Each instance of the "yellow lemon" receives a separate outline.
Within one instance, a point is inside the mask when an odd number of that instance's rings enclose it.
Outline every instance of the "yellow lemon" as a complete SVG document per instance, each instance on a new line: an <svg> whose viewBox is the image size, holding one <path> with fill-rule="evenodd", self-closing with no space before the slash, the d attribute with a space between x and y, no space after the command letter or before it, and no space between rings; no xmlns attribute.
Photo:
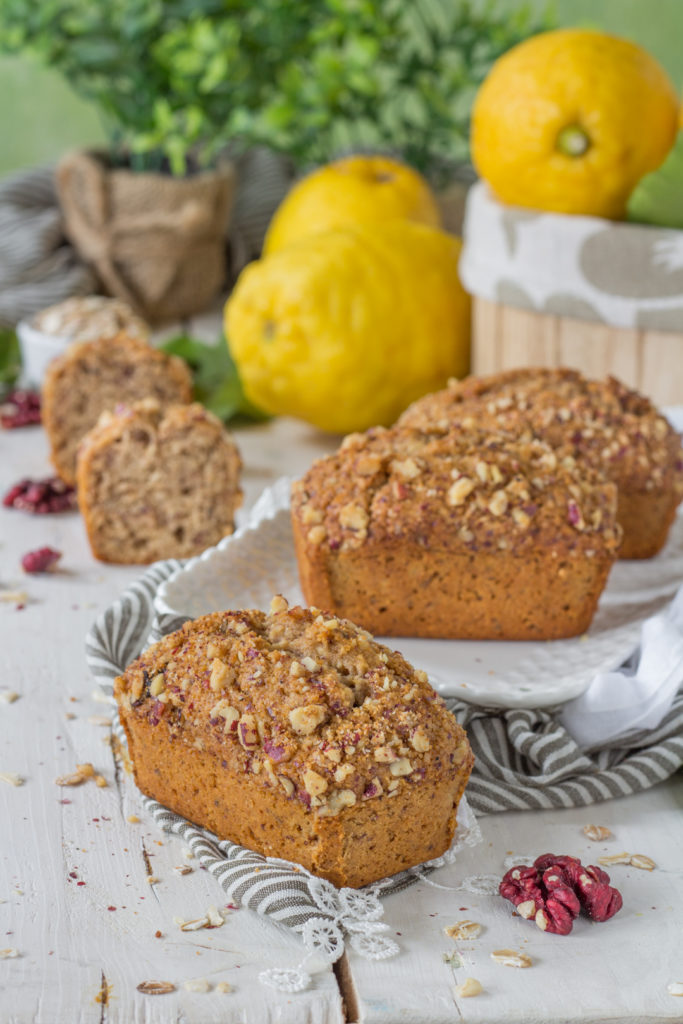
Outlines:
<svg viewBox="0 0 683 1024"><path fill-rule="evenodd" d="M418 396L443 386L449 377L467 373L469 357L469 300L457 277L460 240L441 231L405 220L372 225L356 225L316 235L252 264L243 271L226 306L226 333L247 397L266 412L296 416L326 431L344 433L393 422L403 409Z"/></svg>
<svg viewBox="0 0 683 1024"><path fill-rule="evenodd" d="M677 97L669 78L654 58L634 43L596 31L565 29L536 35L510 50L496 62L478 92L473 109L471 147L475 167L502 201L520 206L561 212L619 218L624 215L627 198L638 180L660 164L672 146L677 128Z"/></svg>
<svg viewBox="0 0 683 1024"><path fill-rule="evenodd" d="M264 254L271 254L310 235L350 224L375 222L404 218L437 227L442 226L439 209L427 183L417 171L398 161L382 156L355 155L326 165L307 176L295 185L284 199L271 221L264 244Z"/></svg>

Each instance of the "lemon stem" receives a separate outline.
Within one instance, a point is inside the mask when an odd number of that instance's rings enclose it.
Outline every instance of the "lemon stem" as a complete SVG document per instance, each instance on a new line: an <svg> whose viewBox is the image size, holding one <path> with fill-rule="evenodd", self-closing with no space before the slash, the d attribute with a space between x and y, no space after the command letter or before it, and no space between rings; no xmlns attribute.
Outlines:
<svg viewBox="0 0 683 1024"><path fill-rule="evenodd" d="M558 133L556 145L560 152L570 157L575 157L582 156L590 148L591 142L589 137L583 128L577 125L568 125Z"/></svg>

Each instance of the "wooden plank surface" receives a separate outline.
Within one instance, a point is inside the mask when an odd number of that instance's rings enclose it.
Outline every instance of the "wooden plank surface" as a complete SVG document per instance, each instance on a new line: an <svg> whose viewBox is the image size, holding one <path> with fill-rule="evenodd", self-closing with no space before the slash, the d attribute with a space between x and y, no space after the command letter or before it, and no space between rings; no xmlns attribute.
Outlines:
<svg viewBox="0 0 683 1024"><path fill-rule="evenodd" d="M93 684L84 662L83 639L94 617L140 573L140 568L104 566L91 559L79 516L33 517L0 507L0 589L24 588L29 594L25 609L0 601L0 692L9 689L21 694L13 704L0 700L0 772L15 771L26 779L20 788L0 782L0 900L1 947L17 948L19 957L0 961L0 1024L275 1024L340 1024L344 1019L340 989L332 970L316 974L311 990L291 996L262 987L256 977L267 965L295 966L303 953L298 938L247 911L230 911L222 928L182 934L173 923L173 916L194 917L225 901L215 880L199 869L180 877L172 869L185 861L181 842L158 832L143 813L131 779L116 772L106 726L97 723L108 707L92 699ZM351 953L344 987L349 1021L445 1024L455 1021L539 1024L656 1024L683 1019L683 1001L666 994L667 983L683 980L683 777L645 794L586 810L499 815L481 819L484 841L434 878L437 883L451 888L473 873L503 874L506 853L572 852L588 859L624 849L646 854L658 863L653 873L617 866L611 874L625 895L625 909L612 921L600 926L580 919L570 937L543 935L533 925L511 916L510 907L495 896L478 897L424 883L386 900L386 917L402 950L396 959L370 963ZM236 435L244 456L246 504L282 472L298 474L337 441L285 419L239 430ZM21 476L41 477L49 473L43 432L35 428L0 435L0 492ZM60 571L48 577L24 577L18 567L21 553L47 543L65 552ZM109 785L59 789L53 779L90 760ZM442 928L464 917L481 921L486 929L479 940L456 948ZM509 946L532 954L533 968L521 972L492 963L490 950ZM593 820L611 827L616 837L604 845L589 844L579 829ZM235 986L231 994L186 992L183 983L198 977ZM135 986L150 979L174 981L179 991L165 996L142 996ZM476 999L458 1000L454 987L468 974L479 978L486 992ZM464 958L462 968L442 960L455 950ZM160 882L148 885L149 865Z"/></svg>

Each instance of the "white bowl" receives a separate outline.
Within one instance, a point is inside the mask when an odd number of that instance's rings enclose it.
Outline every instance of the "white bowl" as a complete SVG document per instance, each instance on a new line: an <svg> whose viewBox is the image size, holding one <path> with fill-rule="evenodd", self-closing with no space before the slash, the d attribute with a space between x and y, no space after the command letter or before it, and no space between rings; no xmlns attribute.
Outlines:
<svg viewBox="0 0 683 1024"><path fill-rule="evenodd" d="M54 358L62 353L70 343L70 339L66 337L47 334L31 325L29 321L23 320L17 324L16 331L21 351L22 365L22 382L24 386L38 388L42 386L43 378L48 365Z"/></svg>

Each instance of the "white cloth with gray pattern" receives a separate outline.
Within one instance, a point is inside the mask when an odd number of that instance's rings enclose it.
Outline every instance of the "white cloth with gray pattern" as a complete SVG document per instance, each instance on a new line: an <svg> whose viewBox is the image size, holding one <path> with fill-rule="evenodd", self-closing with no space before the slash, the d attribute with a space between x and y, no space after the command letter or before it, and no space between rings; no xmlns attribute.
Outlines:
<svg viewBox="0 0 683 1024"><path fill-rule="evenodd" d="M614 327L683 332L683 231L623 222L614 222L595 217L540 212L498 203L484 182L478 182L468 193L464 226L464 245L458 269L465 288L477 297L509 306L544 313L601 322Z"/></svg>

